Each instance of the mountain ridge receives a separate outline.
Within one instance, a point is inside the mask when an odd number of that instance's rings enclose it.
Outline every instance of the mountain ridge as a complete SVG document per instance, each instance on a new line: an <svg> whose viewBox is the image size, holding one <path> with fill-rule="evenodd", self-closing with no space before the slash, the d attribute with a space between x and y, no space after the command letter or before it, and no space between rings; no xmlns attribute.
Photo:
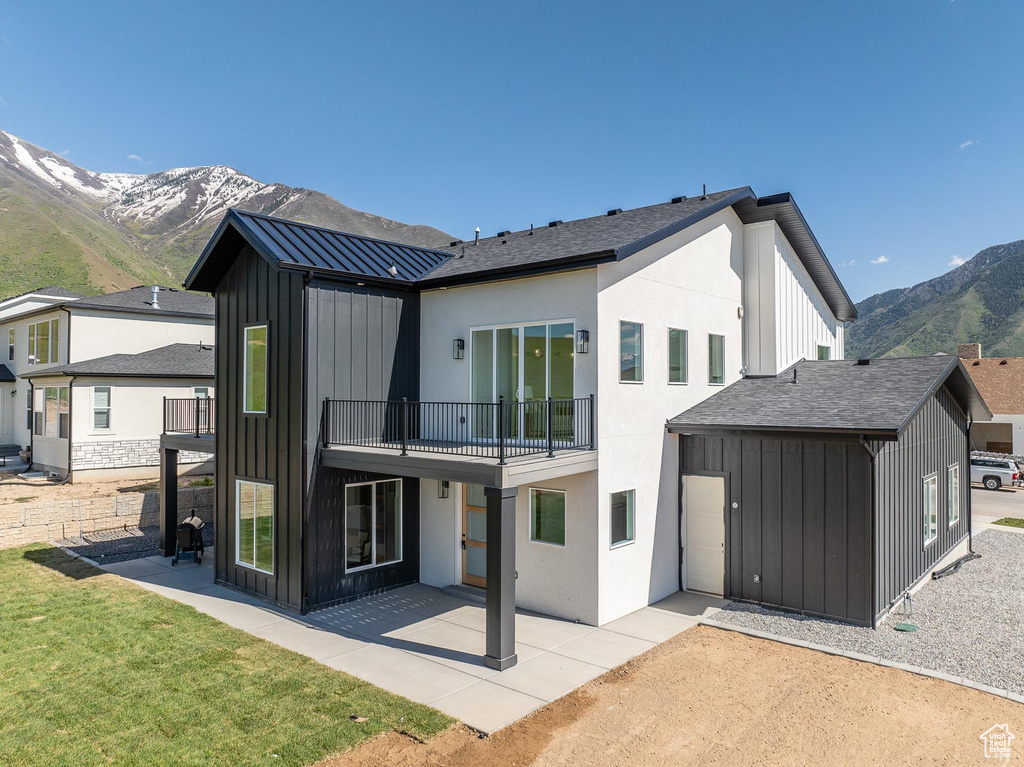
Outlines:
<svg viewBox="0 0 1024 767"><path fill-rule="evenodd" d="M942 275L906 288L893 289L870 296L857 304L859 319L850 326L847 337L847 357L913 356L943 352L953 354L960 343L980 342L985 351L1007 356L1024 356L1024 239L985 248L963 264Z"/></svg>
<svg viewBox="0 0 1024 767"><path fill-rule="evenodd" d="M0 296L14 295L56 282L79 293L90 294L122 289L145 282L181 282L227 210L234 207L362 235L427 247L447 245L452 236L427 225L409 225L349 207L330 196L313 190L276 183L265 183L226 165L180 167L143 174L96 172L79 167L62 156L0 129Z"/></svg>

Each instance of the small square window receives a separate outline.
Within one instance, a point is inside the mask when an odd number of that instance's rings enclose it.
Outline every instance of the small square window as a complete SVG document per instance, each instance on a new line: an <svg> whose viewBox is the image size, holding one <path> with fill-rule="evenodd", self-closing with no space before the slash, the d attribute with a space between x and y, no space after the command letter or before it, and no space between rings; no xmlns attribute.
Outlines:
<svg viewBox="0 0 1024 767"><path fill-rule="evenodd" d="M614 547L634 541L634 504L635 490L628 490L611 494L611 546Z"/></svg>
<svg viewBox="0 0 1024 767"><path fill-rule="evenodd" d="M831 347L824 345L817 345L817 359L820 361L826 361L831 359Z"/></svg>
<svg viewBox="0 0 1024 767"><path fill-rule="evenodd" d="M565 502L566 494L561 491L530 489L530 533L531 541L548 543L561 546L565 546Z"/></svg>
<svg viewBox="0 0 1024 767"><path fill-rule="evenodd" d="M93 426L94 430L110 430L111 387L107 386L98 386L93 388Z"/></svg>

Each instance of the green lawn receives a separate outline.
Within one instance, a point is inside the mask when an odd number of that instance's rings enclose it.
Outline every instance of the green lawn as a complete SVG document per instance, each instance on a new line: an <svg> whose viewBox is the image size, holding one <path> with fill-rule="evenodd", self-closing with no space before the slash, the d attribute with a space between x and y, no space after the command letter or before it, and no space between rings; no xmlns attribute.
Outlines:
<svg viewBox="0 0 1024 767"><path fill-rule="evenodd" d="M448 728L452 719L225 625L193 609L124 582L47 546L0 551L0 763L21 765L164 764L303 765L354 746L385 731L396 730L426 739ZM366 722L350 721L350 717L366 717Z"/></svg>
<svg viewBox="0 0 1024 767"><path fill-rule="evenodd" d="M1020 528L1024 528L1024 519L1012 518L1004 518L994 521L995 524Z"/></svg>

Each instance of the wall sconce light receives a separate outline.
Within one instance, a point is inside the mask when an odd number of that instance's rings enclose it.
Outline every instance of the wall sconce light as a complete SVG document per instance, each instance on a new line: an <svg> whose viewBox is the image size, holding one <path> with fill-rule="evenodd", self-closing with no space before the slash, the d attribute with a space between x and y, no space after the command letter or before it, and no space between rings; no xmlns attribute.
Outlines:
<svg viewBox="0 0 1024 767"><path fill-rule="evenodd" d="M445 499L449 498L449 481L445 480L438 480L438 499Z"/></svg>
<svg viewBox="0 0 1024 767"><path fill-rule="evenodd" d="M453 359L458 360L464 359L465 349L465 343L464 339L455 339L453 343Z"/></svg>
<svg viewBox="0 0 1024 767"><path fill-rule="evenodd" d="M582 329L577 331L576 348L577 353L584 354L588 353L589 349L589 330Z"/></svg>

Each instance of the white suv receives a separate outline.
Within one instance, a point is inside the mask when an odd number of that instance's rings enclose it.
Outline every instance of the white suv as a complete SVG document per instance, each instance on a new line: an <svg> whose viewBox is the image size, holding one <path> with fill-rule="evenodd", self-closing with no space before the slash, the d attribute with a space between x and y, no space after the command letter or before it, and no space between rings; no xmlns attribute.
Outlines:
<svg viewBox="0 0 1024 767"><path fill-rule="evenodd" d="M1014 461L1009 459L978 457L971 457L970 461L971 467L971 474L970 478L972 483L982 483L987 490L997 490L1003 485L1013 486L1020 476L1020 469Z"/></svg>

